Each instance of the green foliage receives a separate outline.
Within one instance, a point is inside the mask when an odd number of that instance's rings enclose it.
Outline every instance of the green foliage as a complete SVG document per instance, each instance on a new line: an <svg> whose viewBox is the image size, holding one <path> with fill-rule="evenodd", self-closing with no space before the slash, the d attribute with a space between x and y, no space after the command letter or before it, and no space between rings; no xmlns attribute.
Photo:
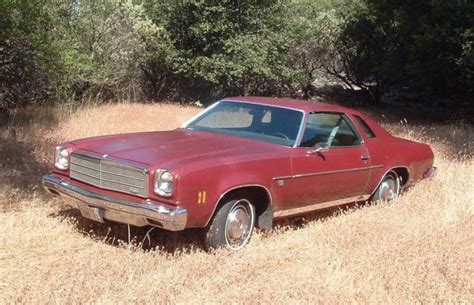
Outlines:
<svg viewBox="0 0 474 305"><path fill-rule="evenodd" d="M278 94L283 89L280 85L291 79L292 71L287 64L285 56L288 51L291 37L287 34L284 13L284 7L280 1L267 0L258 2L252 1L228 1L190 1L160 4L153 1L146 6L149 17L166 32L165 39L161 35L157 38L161 43L152 41L149 45L153 53L147 58L146 65L150 76L147 80L150 86L156 88L168 88L168 90L152 92L152 97L159 98L161 94L182 95L186 93L206 97L220 96L228 94Z"/></svg>
<svg viewBox="0 0 474 305"><path fill-rule="evenodd" d="M145 44L142 37L150 32L151 23L146 21L142 7L129 1L114 2L80 1L0 1L0 53L0 87L1 107L8 107L33 101L38 102L45 100L59 101L64 99L83 100L104 100L130 98L140 98L141 86L140 82L141 76L140 57L145 51Z"/></svg>
<svg viewBox="0 0 474 305"><path fill-rule="evenodd" d="M52 0L0 0L0 108L35 102L71 100L75 102L132 99L208 100L228 95L278 95L310 97L315 94L314 82L329 75L343 81L349 88L365 90L377 102L394 89L403 94L416 93L428 96L470 96L474 87L474 2L466 0L423 0L414 2L406 0L262 0L183 1L129 0L114 1Z"/></svg>
<svg viewBox="0 0 474 305"><path fill-rule="evenodd" d="M148 30L142 8L128 1L116 2L79 1L74 4L67 17L68 24L64 24L63 51L61 55L63 64L68 73L69 91L74 98L89 98L102 99L125 98L138 98L140 72L139 57L144 51L145 46L141 36Z"/></svg>
<svg viewBox="0 0 474 305"><path fill-rule="evenodd" d="M330 0L307 0L295 2L290 8L289 13L291 17L290 22L290 27L293 38L291 47L287 55L291 67L298 73L295 80L297 85L294 91L302 91L304 97L310 97L314 92L313 84L316 79L319 78L324 67L330 66L334 59L339 35L344 21L340 12L342 8L342 3L338 3Z"/></svg>
<svg viewBox="0 0 474 305"><path fill-rule="evenodd" d="M350 83L369 90L375 100L380 99L384 92L394 87L413 92L422 92L426 95L450 96L472 94L474 86L473 79L473 54L474 2L463 0L444 1L436 0L406 1L366 0L346 18L346 23L341 34L339 51L340 61L339 71L332 71Z"/></svg>
<svg viewBox="0 0 474 305"><path fill-rule="evenodd" d="M33 2L24 0L16 1L0 1L0 108L33 101L44 101L49 94L51 83L55 81L52 77L55 73L57 55L51 45L50 33L53 29L50 25L51 18L48 12L44 1Z"/></svg>

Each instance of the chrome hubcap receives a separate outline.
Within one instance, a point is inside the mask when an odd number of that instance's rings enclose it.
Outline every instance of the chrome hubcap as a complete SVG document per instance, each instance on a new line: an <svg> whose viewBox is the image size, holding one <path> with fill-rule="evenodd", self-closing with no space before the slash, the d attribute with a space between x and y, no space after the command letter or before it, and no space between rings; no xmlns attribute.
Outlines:
<svg viewBox="0 0 474 305"><path fill-rule="evenodd" d="M398 195L398 186L397 182L394 177L390 176L388 176L382 183L380 187L381 188L380 195L380 200L385 201L391 201L395 199Z"/></svg>
<svg viewBox="0 0 474 305"><path fill-rule="evenodd" d="M226 222L225 229L225 235L227 243L230 248L237 249L243 246L248 240L251 234L253 228L254 216L254 210L252 205L246 200L238 200L233 206L229 212Z"/></svg>

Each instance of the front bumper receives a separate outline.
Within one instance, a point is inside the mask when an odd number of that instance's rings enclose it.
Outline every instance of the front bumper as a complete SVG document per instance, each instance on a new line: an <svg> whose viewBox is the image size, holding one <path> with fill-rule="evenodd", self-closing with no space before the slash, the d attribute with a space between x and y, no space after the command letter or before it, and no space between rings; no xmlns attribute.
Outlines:
<svg viewBox="0 0 474 305"><path fill-rule="evenodd" d="M49 192L53 194L60 195L65 201L69 205L80 210L82 216L102 223L105 219L141 227L147 225L156 226L171 231L179 231L185 229L187 221L187 210L167 205L149 200L145 200L141 203L137 203L120 198L112 197L89 191L74 185L64 179L51 174L46 174L42 179L43 187Z"/></svg>

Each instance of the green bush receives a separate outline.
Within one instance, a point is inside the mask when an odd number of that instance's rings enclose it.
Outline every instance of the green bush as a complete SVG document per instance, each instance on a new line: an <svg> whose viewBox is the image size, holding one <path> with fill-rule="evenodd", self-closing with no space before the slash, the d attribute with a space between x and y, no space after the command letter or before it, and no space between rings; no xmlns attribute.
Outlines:
<svg viewBox="0 0 474 305"><path fill-rule="evenodd" d="M51 94L57 70L58 54L54 47L50 34L53 29L51 25L51 17L48 12L45 2L39 1L35 3L25 0L18 1L0 1L0 109L30 102L38 102L45 101Z"/></svg>
<svg viewBox="0 0 474 305"><path fill-rule="evenodd" d="M149 88L161 88L150 92L151 98L160 98L164 96L190 96L201 98L217 97L236 94L252 94L275 95L282 94L287 88L284 84L291 82L293 71L287 63L286 55L291 44L291 40L284 15L284 6L281 1L271 0L257 2L253 1L190 1L161 4L152 2L146 6L148 14L152 21L162 29L164 33L148 41L148 50L152 50L145 60L146 81Z"/></svg>
<svg viewBox="0 0 474 305"><path fill-rule="evenodd" d="M314 83L329 76L337 78L350 88L366 90L373 101L381 101L390 91L402 95L454 97L468 97L473 94L474 82L474 2L465 0L423 0L414 2L406 0L313 0L213 1L209 0L189 1L124 0L120 1L0 0L0 109L28 103L67 101L75 102L129 99L174 100L180 101L211 100L230 95L296 96L308 98L316 94Z"/></svg>
<svg viewBox="0 0 474 305"><path fill-rule="evenodd" d="M406 0L397 1L367 0L354 7L346 17L339 41L338 55L340 59L339 69L333 72L350 83L363 88L370 92L374 100L379 100L383 94L392 88L397 88L406 92L418 92L428 97L435 95L447 97L454 96L467 96L473 93L474 84L473 80L474 54L473 50L474 2L462 0L443 1L437 0L423 0L414 2Z"/></svg>

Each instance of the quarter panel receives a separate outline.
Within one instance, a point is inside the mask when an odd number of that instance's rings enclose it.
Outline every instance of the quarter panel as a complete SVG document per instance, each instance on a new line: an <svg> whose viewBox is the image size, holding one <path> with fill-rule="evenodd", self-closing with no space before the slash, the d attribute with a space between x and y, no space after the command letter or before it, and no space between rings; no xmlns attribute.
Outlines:
<svg viewBox="0 0 474 305"><path fill-rule="evenodd" d="M425 171L429 169L433 164L434 157L431 149L428 145L394 137L391 141L373 139L367 143L373 164L380 164L384 166L377 170L375 170L370 180L368 189L374 192L384 175L390 170L394 168L403 167L407 168L409 173L409 179L405 185L408 186L422 178Z"/></svg>

